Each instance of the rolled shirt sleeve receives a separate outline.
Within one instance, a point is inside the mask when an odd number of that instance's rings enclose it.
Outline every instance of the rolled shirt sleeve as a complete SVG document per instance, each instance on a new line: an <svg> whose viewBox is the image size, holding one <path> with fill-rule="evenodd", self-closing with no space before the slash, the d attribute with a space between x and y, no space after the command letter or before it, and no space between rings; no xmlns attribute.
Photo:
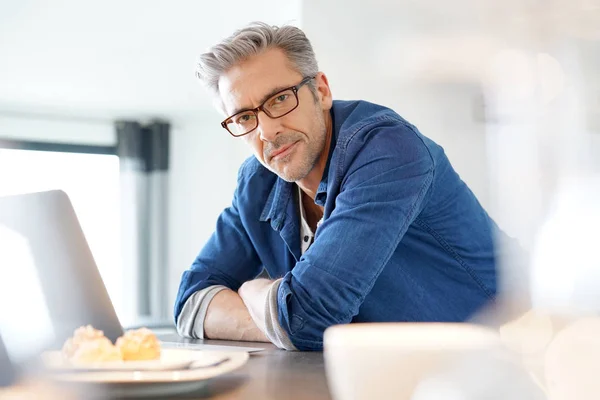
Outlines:
<svg viewBox="0 0 600 400"><path fill-rule="evenodd" d="M228 289L225 285L214 285L196 292L188 298L183 307L181 312L176 321L177 332L184 337L199 339L204 339L204 322L209 305L216 294L223 290Z"/></svg>
<svg viewBox="0 0 600 400"><path fill-rule="evenodd" d="M277 295L281 281L283 280L280 279L273 282L270 289L269 289L265 304L265 334L270 341L279 348L287 350L297 350L289 338L288 333L280 326L278 319L278 312Z"/></svg>

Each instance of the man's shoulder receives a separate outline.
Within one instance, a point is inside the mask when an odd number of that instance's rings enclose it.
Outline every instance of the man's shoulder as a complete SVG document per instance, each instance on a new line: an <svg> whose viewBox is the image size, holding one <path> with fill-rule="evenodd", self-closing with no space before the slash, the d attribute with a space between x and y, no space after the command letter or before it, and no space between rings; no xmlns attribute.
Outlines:
<svg viewBox="0 0 600 400"><path fill-rule="evenodd" d="M366 101L361 100L357 101L347 101L335 100L333 106L334 120L338 143L343 143L349 141L356 135L379 127L388 126L394 126L403 131L411 132L418 135L421 135L417 128L406 120L393 110L387 107Z"/></svg>
<svg viewBox="0 0 600 400"><path fill-rule="evenodd" d="M332 107L336 116L341 116L341 119L350 119L353 117L361 119L369 115L378 114L386 114L393 115L399 118L401 117L393 110L391 108L364 100L334 100Z"/></svg>
<svg viewBox="0 0 600 400"><path fill-rule="evenodd" d="M433 153L443 151L440 146L422 134L416 127L390 108L365 101L334 101L334 114L337 146L341 147L349 154L368 149L374 146L380 151L385 149L390 152L401 151L401 153L420 153L427 157L431 157Z"/></svg>

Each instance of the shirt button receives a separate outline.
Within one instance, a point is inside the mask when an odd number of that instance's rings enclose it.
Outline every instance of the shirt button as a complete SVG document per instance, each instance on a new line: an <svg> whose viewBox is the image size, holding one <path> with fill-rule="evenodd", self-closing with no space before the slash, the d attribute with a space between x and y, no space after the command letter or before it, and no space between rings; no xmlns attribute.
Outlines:
<svg viewBox="0 0 600 400"><path fill-rule="evenodd" d="M303 239L304 239L304 242L308 242L309 240L309 236L305 235Z"/></svg>

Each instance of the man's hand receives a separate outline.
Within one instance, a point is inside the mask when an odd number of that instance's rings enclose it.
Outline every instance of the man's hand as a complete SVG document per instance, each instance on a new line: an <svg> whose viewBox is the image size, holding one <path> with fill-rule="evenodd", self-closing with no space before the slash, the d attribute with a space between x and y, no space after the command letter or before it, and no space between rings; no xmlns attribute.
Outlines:
<svg viewBox="0 0 600 400"><path fill-rule="evenodd" d="M238 292L249 312L254 322L263 333L265 332L265 309L268 293L274 281L266 279L255 279L244 283L239 289Z"/></svg>

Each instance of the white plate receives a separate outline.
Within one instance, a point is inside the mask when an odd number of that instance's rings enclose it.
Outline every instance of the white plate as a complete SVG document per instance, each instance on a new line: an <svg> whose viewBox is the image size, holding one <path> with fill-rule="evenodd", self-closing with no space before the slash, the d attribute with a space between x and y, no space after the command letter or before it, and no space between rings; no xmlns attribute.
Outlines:
<svg viewBox="0 0 600 400"><path fill-rule="evenodd" d="M156 360L134 361L119 361L101 362L90 364L75 364L70 362L64 357L60 351L52 351L46 352L42 355L42 359L46 367L51 371L59 371L63 372L68 371L77 372L100 371L152 371L175 370L183 369L187 368L201 357L202 352L180 349L161 349L161 358ZM213 361L218 363L218 360Z"/></svg>
<svg viewBox="0 0 600 400"><path fill-rule="evenodd" d="M140 397L171 396L196 390L205 385L207 380L240 368L247 362L250 354L243 352L238 352L199 351L187 350L195 354L195 360L187 369L177 370L155 370L149 371L113 370L82 372L65 372L53 374L52 378L63 383L101 385L100 391L107 391L111 397L128 397L133 396Z"/></svg>

